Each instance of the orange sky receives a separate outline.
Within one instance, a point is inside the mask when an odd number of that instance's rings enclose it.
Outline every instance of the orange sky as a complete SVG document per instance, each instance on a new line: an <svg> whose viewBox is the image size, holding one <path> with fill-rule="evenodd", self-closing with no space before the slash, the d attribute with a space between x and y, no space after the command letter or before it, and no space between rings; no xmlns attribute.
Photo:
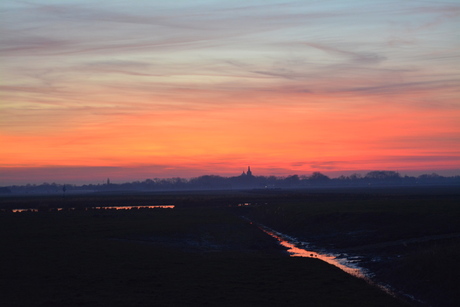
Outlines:
<svg viewBox="0 0 460 307"><path fill-rule="evenodd" d="M296 2L267 1L247 8L248 4L204 1L200 7L183 3L169 7L153 0L148 6L94 5L85 1L63 4L35 1L31 4L6 1L6 20L2 22L1 72L3 76L1 80L0 155L0 185L49 182L99 182L108 177L120 181L141 180L157 177L192 177L206 174L237 175L249 164L257 175L300 175L318 171L333 175L381 169L398 171L404 174L438 173L449 175L460 174L459 40L452 30L458 26L459 4L432 4L430 8L414 3L376 1L372 6L354 0L344 7L337 1L309 6ZM382 11L380 4L389 6Z"/></svg>

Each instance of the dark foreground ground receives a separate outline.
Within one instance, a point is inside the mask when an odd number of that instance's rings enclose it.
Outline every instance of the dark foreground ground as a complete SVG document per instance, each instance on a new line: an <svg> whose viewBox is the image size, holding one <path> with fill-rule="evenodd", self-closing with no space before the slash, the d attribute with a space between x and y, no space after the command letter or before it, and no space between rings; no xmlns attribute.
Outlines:
<svg viewBox="0 0 460 307"><path fill-rule="evenodd" d="M7 197L0 198L0 235L0 306L404 306L408 305L357 279L316 259L289 258L271 238L239 217L245 215L281 231L313 241L319 246L363 253L370 258L378 256L381 261L374 261L373 267L380 279L408 289L430 287L429 295L422 298L437 306L455 306L458 299L453 290L458 284L459 241L456 237L440 240L406 242L407 250L387 243L435 235L458 233L459 195L452 189L448 191L377 191L363 190L343 191L259 191L167 194L151 193L104 195ZM102 210L84 210L85 206L150 205L175 203L176 209ZM40 212L12 213L11 208L39 208ZM78 208L70 211L53 211L57 207ZM241 203L251 203L250 207L237 207Z"/></svg>

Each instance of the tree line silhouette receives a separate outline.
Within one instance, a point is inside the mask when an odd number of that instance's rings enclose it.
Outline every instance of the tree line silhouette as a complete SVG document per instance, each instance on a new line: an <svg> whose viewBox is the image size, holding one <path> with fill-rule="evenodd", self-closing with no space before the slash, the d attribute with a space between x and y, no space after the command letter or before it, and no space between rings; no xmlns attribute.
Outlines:
<svg viewBox="0 0 460 307"><path fill-rule="evenodd" d="M435 173L416 176L404 176L394 171L372 171L363 176L357 173L347 176L342 175L336 178L331 178L319 172L315 172L310 175L292 175L283 177L277 176L256 176L244 173L240 176L226 177L215 175L205 175L189 179L177 177L171 178L157 178L121 183L111 183L109 179L103 183L78 185L67 184L45 183L39 185L31 184L0 187L0 194L16 193L20 194L39 193L73 193L93 191L160 191L183 190L228 190L251 189L297 189L313 187L354 187L387 186L448 185L460 185L460 176L445 177Z"/></svg>

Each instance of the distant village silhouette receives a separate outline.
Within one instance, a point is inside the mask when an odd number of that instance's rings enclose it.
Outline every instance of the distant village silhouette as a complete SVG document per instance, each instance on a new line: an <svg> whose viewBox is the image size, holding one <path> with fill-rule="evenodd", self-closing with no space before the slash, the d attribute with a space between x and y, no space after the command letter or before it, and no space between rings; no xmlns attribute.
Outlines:
<svg viewBox="0 0 460 307"><path fill-rule="evenodd" d="M250 166L249 165L246 174L243 170L243 173L240 175L244 177L245 176L249 176L249 177L253 176L252 173L251 168L250 170Z"/></svg>
<svg viewBox="0 0 460 307"><path fill-rule="evenodd" d="M188 179L178 177L170 178L156 178L130 182L114 183L109 178L102 184L85 184L81 185L67 184L45 183L38 185L33 184L21 185L15 185L0 187L0 194L61 193L77 193L95 191L157 191L202 190L233 190L256 189L272 190L287 189L305 189L319 187L367 187L390 186L420 186L449 185L460 186L460 176L445 177L434 173L417 176L404 176L394 171L371 171L363 176L357 173L346 176L342 175L336 178L331 178L319 172L314 172L310 175L291 175L283 177L275 176L255 176L250 165L239 176L225 177L214 175L205 175Z"/></svg>

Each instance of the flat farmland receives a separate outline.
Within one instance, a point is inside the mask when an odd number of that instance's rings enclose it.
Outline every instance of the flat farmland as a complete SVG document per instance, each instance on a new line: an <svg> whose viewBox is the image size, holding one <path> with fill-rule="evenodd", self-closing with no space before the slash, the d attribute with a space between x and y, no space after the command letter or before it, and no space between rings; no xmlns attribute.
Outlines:
<svg viewBox="0 0 460 307"><path fill-rule="evenodd" d="M64 199L60 196L7 197L0 200L5 211L0 212L0 242L2 249L0 260L1 273L0 282L2 306L270 306L406 306L403 302L360 280L316 259L289 257L273 239L240 217L249 208L237 207L239 201L263 202L278 201L278 196L244 192L230 195L218 193L193 195L90 195ZM89 203L102 205L175 203L180 205L173 209L85 210L84 205ZM39 207L39 212L11 212L12 202L16 208ZM57 207L80 208L75 210L55 211ZM219 201L223 206L216 206Z"/></svg>

